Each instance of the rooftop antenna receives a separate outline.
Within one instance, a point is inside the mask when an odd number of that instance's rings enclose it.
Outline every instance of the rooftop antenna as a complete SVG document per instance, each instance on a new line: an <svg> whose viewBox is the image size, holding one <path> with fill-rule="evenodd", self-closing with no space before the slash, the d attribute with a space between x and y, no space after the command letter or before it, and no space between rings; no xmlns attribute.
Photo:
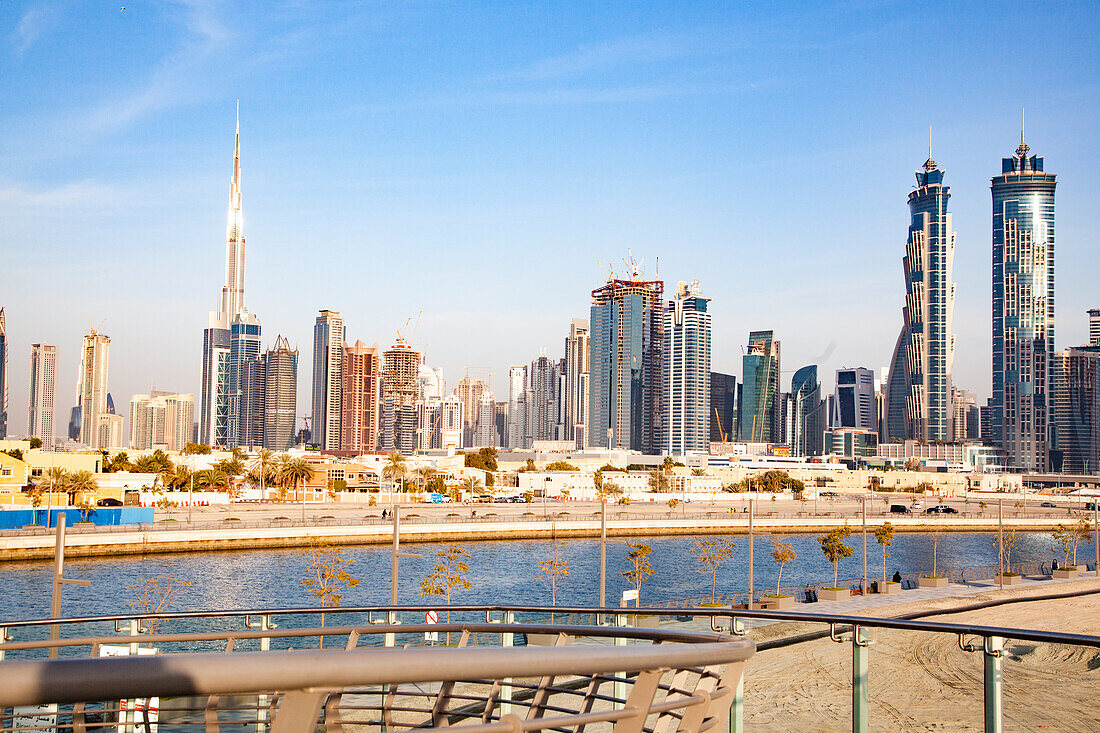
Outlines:
<svg viewBox="0 0 1100 733"><path fill-rule="evenodd" d="M929 129L929 133L928 158L923 166L925 171L929 172L933 170L937 167L932 155L932 127L930 124Z"/></svg>
<svg viewBox="0 0 1100 733"><path fill-rule="evenodd" d="M1021 111L1021 129L1020 144L1016 151L1016 155L1022 160L1027 156L1029 149L1025 141L1024 123L1025 119L1024 114L1025 110L1022 106Z"/></svg>

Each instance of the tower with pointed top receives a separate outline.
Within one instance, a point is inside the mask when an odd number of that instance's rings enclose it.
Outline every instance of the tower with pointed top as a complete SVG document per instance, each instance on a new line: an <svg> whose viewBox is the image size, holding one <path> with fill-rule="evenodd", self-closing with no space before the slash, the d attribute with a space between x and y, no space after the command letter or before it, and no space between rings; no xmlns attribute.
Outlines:
<svg viewBox="0 0 1100 733"><path fill-rule="evenodd" d="M242 428L246 361L259 355L261 327L258 317L248 311L244 304L245 242L243 227L238 103L233 166L230 187L230 201L227 218L225 282L221 290L218 310L210 312L207 327L204 331L199 440L207 445L226 448L238 446L245 432Z"/></svg>
<svg viewBox="0 0 1100 733"><path fill-rule="evenodd" d="M1002 174L992 178L992 394L990 401L992 441L1004 449L1008 470L1045 471L1049 469L1050 434L1053 422L1050 385L1054 343L1055 174L1044 172L1043 157L1031 155L1021 126L1020 143L1013 156L1002 159Z"/></svg>
<svg viewBox="0 0 1100 733"><path fill-rule="evenodd" d="M916 176L917 187L909 193L910 224L903 265L906 288L903 323L891 362L887 393L887 438L892 439L913 439L925 441L947 441L951 439L951 390L955 337L952 330L955 285L952 281L953 259L956 235L952 230L952 216L947 210L951 189L943 185L944 173L931 156L931 144L928 158Z"/></svg>

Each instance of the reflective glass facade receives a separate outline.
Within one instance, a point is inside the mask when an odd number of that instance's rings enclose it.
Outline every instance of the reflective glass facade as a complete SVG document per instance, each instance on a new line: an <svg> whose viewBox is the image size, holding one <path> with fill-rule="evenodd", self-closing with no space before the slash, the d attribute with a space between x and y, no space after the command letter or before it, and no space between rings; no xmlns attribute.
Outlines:
<svg viewBox="0 0 1100 733"><path fill-rule="evenodd" d="M666 305L665 314L664 388L665 404L663 451L669 454L682 455L688 452L709 453L710 411L711 316L707 311L708 299L699 296L699 285L697 281L689 287L687 283L679 283L675 298Z"/></svg>

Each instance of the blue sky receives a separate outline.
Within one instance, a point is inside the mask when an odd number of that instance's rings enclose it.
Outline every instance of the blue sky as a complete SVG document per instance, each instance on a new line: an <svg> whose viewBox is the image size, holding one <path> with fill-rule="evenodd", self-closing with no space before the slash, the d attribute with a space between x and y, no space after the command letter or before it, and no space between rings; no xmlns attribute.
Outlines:
<svg viewBox="0 0 1100 733"><path fill-rule="evenodd" d="M739 374L741 348L750 329L773 328L783 343L784 371L818 362L828 387L837 366L886 365L901 322L903 254L913 173L927 157L928 125L934 126L934 157L947 172L956 232L956 383L985 397L990 385L990 179L1018 143L1020 107L1027 107L1027 141L1058 177L1057 336L1059 347L1085 340L1085 308L1098 306L1096 228L1086 224L1097 195L1100 17L1094 3L740 3L187 2L47 0L0 4L0 300L9 318L12 432L24 431L29 344L41 341L60 345L59 418L72 406L81 333L99 322L112 338L110 389L120 407L148 387L198 392L202 329L222 283L235 99L240 98L248 306L262 318L267 343L281 333L301 349L299 414L308 414L313 318L320 307L342 310L350 338L388 345L409 317L424 310L416 339L454 385L466 365L491 368L500 394L509 364L560 353L570 317L587 317L589 291L602 282L598 260L619 265L628 248L667 281L700 279L714 314L714 369Z"/></svg>

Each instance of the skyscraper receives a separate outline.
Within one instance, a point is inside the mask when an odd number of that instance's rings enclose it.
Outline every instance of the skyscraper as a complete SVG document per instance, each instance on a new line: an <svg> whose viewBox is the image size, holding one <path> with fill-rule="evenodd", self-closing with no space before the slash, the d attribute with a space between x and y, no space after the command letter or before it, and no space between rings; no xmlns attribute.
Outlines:
<svg viewBox="0 0 1100 733"><path fill-rule="evenodd" d="M168 451L181 451L191 439L194 409L194 394L185 394L153 391L149 394L136 394L131 397L129 414L130 420L129 448L137 450L161 449Z"/></svg>
<svg viewBox="0 0 1100 733"><path fill-rule="evenodd" d="M547 357L544 350L530 365L528 373L528 392L531 398L526 407L526 415L528 426L528 434L531 441L548 441L556 439L555 430L557 423L559 392L558 362Z"/></svg>
<svg viewBox="0 0 1100 733"><path fill-rule="evenodd" d="M527 427L526 398L527 371L528 367L523 365L514 365L509 367L509 389L507 431L506 436L502 436L505 446L512 449L528 447L529 436Z"/></svg>
<svg viewBox="0 0 1100 733"><path fill-rule="evenodd" d="M1100 308L1088 309L1089 325L1089 345L1096 346L1100 346ZM2 317L2 311L0 311L0 317Z"/></svg>
<svg viewBox="0 0 1100 733"><path fill-rule="evenodd" d="M56 346L38 343L31 346L28 436L41 440L42 447L47 450L52 450L55 443L54 427L53 423L54 419L58 351Z"/></svg>
<svg viewBox="0 0 1100 733"><path fill-rule="evenodd" d="M664 434L662 444L662 451L671 455L709 452L711 415L710 399L711 317L707 309L708 299L701 296L700 282L696 280L690 283L679 281L674 298L666 304L664 315L664 333L665 343L663 373L664 387Z"/></svg>
<svg viewBox="0 0 1100 733"><path fill-rule="evenodd" d="M1049 434L1051 426L1049 384L1055 334L1054 273L1056 175L1044 172L1043 157L1031 155L1021 130L1021 142L1013 156L1002 160L1002 174L992 179L992 371L991 425L993 442L1003 448L1008 470L1043 471L1048 469Z"/></svg>
<svg viewBox="0 0 1100 733"><path fill-rule="evenodd" d="M340 442L340 418L343 346L345 339L344 322L339 311L321 310L315 321L313 351L312 438L314 444L324 449L338 449Z"/></svg>
<svg viewBox="0 0 1100 733"><path fill-rule="evenodd" d="M1052 469L1071 474L1100 474L1100 346L1088 345L1053 353L1051 376L1051 390L1050 409L1054 426L1051 454Z"/></svg>
<svg viewBox="0 0 1100 733"><path fill-rule="evenodd" d="M260 321L244 307L245 245L243 224L240 154L239 113L238 109L227 221L225 281L220 293L218 310L209 313L208 326L204 331L199 433L199 442L216 447L236 447L248 429L242 429L241 416L247 360L259 355Z"/></svg>
<svg viewBox="0 0 1100 733"><path fill-rule="evenodd" d="M584 319L572 319L568 336L565 341L564 391L563 400L565 433L564 440L573 440L577 448L582 449L587 446L587 420L590 365L590 338L588 321Z"/></svg>
<svg viewBox="0 0 1100 733"><path fill-rule="evenodd" d="M739 433L741 442L783 442L783 425L777 425L773 431L772 419L775 409L779 383L781 358L781 343L775 340L773 331L750 331L747 350L742 359L743 370L742 375L741 400L739 411Z"/></svg>
<svg viewBox="0 0 1100 733"><path fill-rule="evenodd" d="M874 371L867 368L839 368L836 373L835 394L833 405L834 414L829 417L830 427L850 427L878 431L879 419L877 413L877 408Z"/></svg>
<svg viewBox="0 0 1100 733"><path fill-rule="evenodd" d="M411 454L417 449L417 422L418 412L416 404L420 397L419 386L419 369L421 362L421 353L413 349L403 338L399 337L396 343L384 352L381 383L381 396L382 404L380 434L381 448L386 451L398 451L404 454Z"/></svg>
<svg viewBox="0 0 1100 733"><path fill-rule="evenodd" d="M792 377L792 386L790 395L791 419L793 435L790 446L793 456L810 456L819 455L824 452L824 436L826 419L824 403L821 398L816 365L808 365L797 370Z"/></svg>
<svg viewBox="0 0 1100 733"><path fill-rule="evenodd" d="M100 415L107 413L107 385L108 373L109 337L99 333L96 329L92 329L83 337L83 342L78 380L78 397L81 410L79 442L94 448L99 447L99 433Z"/></svg>
<svg viewBox="0 0 1100 733"><path fill-rule="evenodd" d="M715 372L711 372L710 377L711 392L710 403L710 442L714 443L727 442L735 442L738 438L737 401L738 390L736 376Z"/></svg>
<svg viewBox="0 0 1100 733"><path fill-rule="evenodd" d="M659 280L647 281L636 266L630 279L609 279L605 285L593 291L590 318L590 351L589 446L637 450L647 454L658 454L663 433L664 393L662 375L664 342L663 283Z"/></svg>
<svg viewBox="0 0 1100 733"><path fill-rule="evenodd" d="M263 397L263 446L271 450L284 451L294 446L297 411L297 369L299 357L299 350L291 348L286 338L278 336L273 347L262 355L264 392Z"/></svg>
<svg viewBox="0 0 1100 733"><path fill-rule="evenodd" d="M932 158L930 150L922 171L916 172L917 187L908 196L911 219L903 264L906 289L902 328L895 346L887 392L887 431L889 439L914 439L928 441L950 441L952 368L955 343L952 327L955 284L951 281L955 243L951 214L947 211L951 189L943 185L944 173Z"/></svg>
<svg viewBox="0 0 1100 733"><path fill-rule="evenodd" d="M8 346L6 332L6 321L4 309L0 306L0 439L4 439L7 434L8 406Z"/></svg>
<svg viewBox="0 0 1100 733"><path fill-rule="evenodd" d="M374 451L378 445L378 416L380 369L378 344L369 347L357 340L354 346L344 345L343 350L341 404L341 431L340 450L365 453Z"/></svg>
<svg viewBox="0 0 1100 733"><path fill-rule="evenodd" d="M478 423L481 395L489 389L488 380L479 378L471 378L467 370L466 376L457 383L455 393L463 403L463 445L473 445L475 431Z"/></svg>

